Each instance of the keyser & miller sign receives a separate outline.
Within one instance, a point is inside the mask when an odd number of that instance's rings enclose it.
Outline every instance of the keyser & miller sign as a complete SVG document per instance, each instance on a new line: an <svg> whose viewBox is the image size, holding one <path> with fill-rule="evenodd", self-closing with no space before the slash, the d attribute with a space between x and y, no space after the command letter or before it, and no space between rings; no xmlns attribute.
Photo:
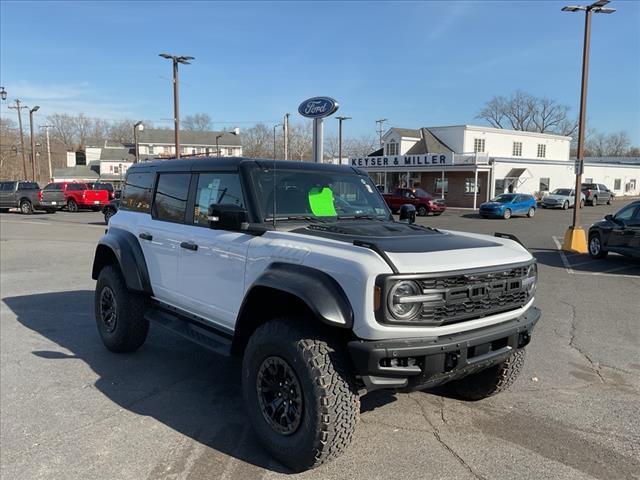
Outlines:
<svg viewBox="0 0 640 480"><path fill-rule="evenodd" d="M352 166L364 168L397 168L399 169L409 167L421 167L453 165L453 158L451 154L428 154L421 155L388 156L366 157L358 157L350 159Z"/></svg>

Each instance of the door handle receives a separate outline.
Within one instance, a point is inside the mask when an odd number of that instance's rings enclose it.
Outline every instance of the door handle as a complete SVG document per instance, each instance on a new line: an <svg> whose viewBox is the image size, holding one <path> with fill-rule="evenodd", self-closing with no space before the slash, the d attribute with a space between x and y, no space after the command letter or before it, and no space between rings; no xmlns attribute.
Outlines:
<svg viewBox="0 0 640 480"><path fill-rule="evenodd" d="M151 234L144 232L143 232L139 234L139 238L141 239L150 241L153 240L153 236Z"/></svg>
<svg viewBox="0 0 640 480"><path fill-rule="evenodd" d="M180 247L185 249L193 251L197 251L198 249L198 245L190 242L182 242L180 245Z"/></svg>

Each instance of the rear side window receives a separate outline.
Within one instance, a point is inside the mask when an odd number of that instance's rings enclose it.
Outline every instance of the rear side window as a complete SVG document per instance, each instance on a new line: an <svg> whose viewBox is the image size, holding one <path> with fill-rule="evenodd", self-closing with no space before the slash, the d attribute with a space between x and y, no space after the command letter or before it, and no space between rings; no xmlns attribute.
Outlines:
<svg viewBox="0 0 640 480"><path fill-rule="evenodd" d="M184 222L187 205L191 173L165 173L159 175L152 210L152 217L159 220L174 222Z"/></svg>
<svg viewBox="0 0 640 480"><path fill-rule="evenodd" d="M39 189L39 187L37 183L31 182L20 182L18 188L22 190L34 190Z"/></svg>
<svg viewBox="0 0 640 480"><path fill-rule="evenodd" d="M238 173L203 173L199 175L194 210L194 216L193 220L194 224L208 226L208 209L213 204L230 204L244 207L244 201Z"/></svg>
<svg viewBox="0 0 640 480"><path fill-rule="evenodd" d="M70 184L67 186L67 190L70 191L76 191L85 190L84 185L80 184Z"/></svg>
<svg viewBox="0 0 640 480"><path fill-rule="evenodd" d="M153 184L155 176L154 172L142 172L140 173L131 173L127 175L125 184L123 188L121 199L120 209L148 213L150 212Z"/></svg>

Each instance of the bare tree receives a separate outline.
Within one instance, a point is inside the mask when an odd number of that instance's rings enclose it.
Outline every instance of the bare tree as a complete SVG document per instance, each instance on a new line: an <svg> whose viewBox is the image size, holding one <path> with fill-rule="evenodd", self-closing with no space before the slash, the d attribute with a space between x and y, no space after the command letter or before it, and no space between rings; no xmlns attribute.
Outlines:
<svg viewBox="0 0 640 480"><path fill-rule="evenodd" d="M124 144L132 144L134 140L133 137L133 126L135 122L131 120L125 119L126 120L117 121L110 124L107 137L111 141ZM144 127L147 127L146 123Z"/></svg>
<svg viewBox="0 0 640 480"><path fill-rule="evenodd" d="M290 129L290 146L291 158L295 160L310 160L312 155L312 146L313 130L312 121L293 125Z"/></svg>
<svg viewBox="0 0 640 480"><path fill-rule="evenodd" d="M87 139L89 138L94 123L91 118L87 117L82 113L80 113L74 118L74 122L76 138L77 143L80 148L86 146Z"/></svg>
<svg viewBox="0 0 640 480"><path fill-rule="evenodd" d="M184 117L181 123L181 127L185 130L190 131L208 131L212 129L212 122L211 118L208 114L204 113L197 113L197 114Z"/></svg>
<svg viewBox="0 0 640 480"><path fill-rule="evenodd" d="M599 132L594 129L590 129L587 134L585 144L585 156L600 157L631 155L633 150L627 133L623 131L606 134Z"/></svg>
<svg viewBox="0 0 640 480"><path fill-rule="evenodd" d="M254 126L244 131L242 136L243 142L243 154L248 157L253 158L268 158L272 156L273 148L272 129L263 123L259 123Z"/></svg>
<svg viewBox="0 0 640 480"><path fill-rule="evenodd" d="M52 126L52 137L56 139L62 143L68 151L74 150L76 146L76 134L75 136L76 128L74 118L68 114L59 114L58 113L47 116L47 123Z"/></svg>
<svg viewBox="0 0 640 480"><path fill-rule="evenodd" d="M509 128L516 130L565 135L571 135L576 131L577 123L569 117L570 107L559 104L554 100L544 97L535 97L523 91L517 91L508 98L501 96L496 96L487 102L475 118L486 120L493 128Z"/></svg>

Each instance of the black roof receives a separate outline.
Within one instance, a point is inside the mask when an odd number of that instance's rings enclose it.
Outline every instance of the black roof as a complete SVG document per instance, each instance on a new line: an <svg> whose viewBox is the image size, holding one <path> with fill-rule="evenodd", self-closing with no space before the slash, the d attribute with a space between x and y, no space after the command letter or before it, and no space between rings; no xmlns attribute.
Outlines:
<svg viewBox="0 0 640 480"><path fill-rule="evenodd" d="M275 169L314 170L321 170L346 173L354 173L366 175L365 171L349 165L321 164L310 162L306 162L287 160L259 159L240 157L198 157L194 158L175 159L148 161L138 163L131 166L127 172L131 172L138 170L182 171L219 170L219 169L236 170L241 166L245 166L263 168L271 168L275 165Z"/></svg>

